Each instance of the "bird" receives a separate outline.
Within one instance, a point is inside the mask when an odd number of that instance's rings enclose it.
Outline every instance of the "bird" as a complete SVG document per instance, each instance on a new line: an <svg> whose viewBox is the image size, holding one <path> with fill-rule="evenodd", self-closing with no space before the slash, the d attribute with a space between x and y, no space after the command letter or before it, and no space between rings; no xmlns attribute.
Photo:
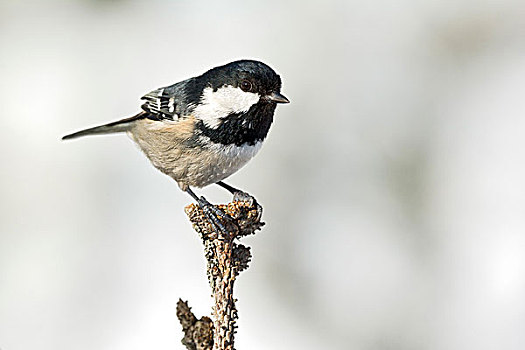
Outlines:
<svg viewBox="0 0 525 350"><path fill-rule="evenodd" d="M213 205L203 196L198 197L191 188L201 188L213 184L217 184L235 195L244 192L222 181L240 169L257 154L266 138L274 118L276 105L291 102L281 92L281 77L265 63L255 60L243 59L212 68L200 75L151 91L142 97L141 111L130 117L65 135L62 139L67 140L89 135L125 133L136 143L153 165L156 168L176 181L181 190L189 194L198 204L216 229L226 230L219 217L228 219L228 215Z"/></svg>

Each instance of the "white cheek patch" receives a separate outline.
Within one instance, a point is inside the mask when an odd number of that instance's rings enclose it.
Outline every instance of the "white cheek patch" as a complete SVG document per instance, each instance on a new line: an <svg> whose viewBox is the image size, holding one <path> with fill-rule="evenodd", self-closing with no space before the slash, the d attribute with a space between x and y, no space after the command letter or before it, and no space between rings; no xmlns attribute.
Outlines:
<svg viewBox="0 0 525 350"><path fill-rule="evenodd" d="M205 123L206 126L215 129L220 125L221 119L233 113L240 113L248 111L251 107L259 101L260 95L256 93L246 92L229 85L219 88L215 91L210 87L205 88L200 102L194 110L194 115Z"/></svg>

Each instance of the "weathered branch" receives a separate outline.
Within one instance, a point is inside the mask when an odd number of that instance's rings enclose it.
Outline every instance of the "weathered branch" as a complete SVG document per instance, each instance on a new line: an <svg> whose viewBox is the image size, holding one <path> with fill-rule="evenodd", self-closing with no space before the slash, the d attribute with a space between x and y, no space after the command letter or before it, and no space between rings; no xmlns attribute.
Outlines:
<svg viewBox="0 0 525 350"><path fill-rule="evenodd" d="M236 329L236 321L238 317L233 292L234 283L239 273L247 268L251 258L250 248L234 242L235 239L252 234L264 225L260 220L262 213L262 208L253 197L243 193L237 193L230 204L216 206L232 218L232 221L221 220L229 232L216 232L199 206L192 204L185 208L186 213L203 242L205 255L207 262L207 273L214 300L213 314L213 331L208 317L197 320L186 303L179 301L177 308L177 315L182 325L185 336L182 341L186 348L192 350L198 349L209 350L228 350L234 350L234 336ZM213 343L207 342L206 334L210 334L210 331L213 335Z"/></svg>
<svg viewBox="0 0 525 350"><path fill-rule="evenodd" d="M179 299L177 306L177 316L183 328L184 336L182 340L183 345L185 345L187 349L196 350L205 350L212 349L213 343L213 323L211 319L205 316L198 320L193 313L187 303Z"/></svg>

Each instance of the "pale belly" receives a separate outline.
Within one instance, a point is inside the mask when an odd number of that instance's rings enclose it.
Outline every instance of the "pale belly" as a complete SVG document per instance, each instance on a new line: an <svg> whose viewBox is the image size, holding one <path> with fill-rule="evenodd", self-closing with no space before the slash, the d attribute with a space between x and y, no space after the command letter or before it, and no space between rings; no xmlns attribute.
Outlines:
<svg viewBox="0 0 525 350"><path fill-rule="evenodd" d="M171 132L149 127L147 122L135 126L129 133L131 137L140 147L156 168L176 180L183 191L189 186L203 187L225 179L243 167L261 148L262 142L252 145L226 145L203 142L206 146L198 148L188 146L184 141L190 137L190 133L185 135L179 132ZM201 136L202 142L207 140Z"/></svg>

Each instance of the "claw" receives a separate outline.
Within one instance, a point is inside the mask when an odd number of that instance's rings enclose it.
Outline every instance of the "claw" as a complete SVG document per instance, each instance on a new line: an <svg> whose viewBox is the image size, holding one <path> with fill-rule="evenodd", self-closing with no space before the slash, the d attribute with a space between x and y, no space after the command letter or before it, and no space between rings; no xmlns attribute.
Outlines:
<svg viewBox="0 0 525 350"><path fill-rule="evenodd" d="M200 197L198 201L198 205L199 205L210 222L215 231L224 235L222 236L231 236L231 230L228 230L224 224L226 222L231 225L235 225L233 218L222 210L208 202L204 197Z"/></svg>
<svg viewBox="0 0 525 350"><path fill-rule="evenodd" d="M188 186L185 190L198 204L209 221L214 231L221 236L226 239L230 240L234 238L237 231L238 233L239 228L235 220L229 215L219 208L213 205L207 201L205 197L198 197ZM251 198L251 197L243 192L237 191L235 193L239 192L240 194L245 195ZM229 226L230 230L229 231L225 225Z"/></svg>
<svg viewBox="0 0 525 350"><path fill-rule="evenodd" d="M249 206L253 206L256 202L254 197L247 193L242 191L236 191L233 196L233 201L240 202L244 202L248 203Z"/></svg>

